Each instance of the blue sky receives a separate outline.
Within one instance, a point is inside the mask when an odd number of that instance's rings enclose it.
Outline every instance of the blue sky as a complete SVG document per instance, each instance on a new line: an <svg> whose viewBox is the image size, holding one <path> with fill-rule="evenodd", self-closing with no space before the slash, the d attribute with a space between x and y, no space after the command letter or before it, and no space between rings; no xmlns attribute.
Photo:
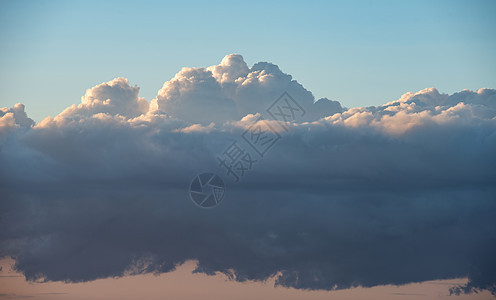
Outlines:
<svg viewBox="0 0 496 300"><path fill-rule="evenodd" d="M0 79L2 83L0 102L2 106L11 106L19 101L26 104L28 113L38 121L46 115L54 115L70 104L77 103L86 89L119 76L128 77L132 83L141 87L140 95L150 100L156 96L157 90L183 66L199 67L216 64L228 53L241 53L249 65L261 61L273 62L301 83L318 98L323 97L341 101L347 107L377 105L397 98L407 91L414 91L433 86L442 92L451 93L464 89L494 88L496 84L496 41L494 37L496 5L493 1L418 1L407 3L403 1L305 2L277 2L257 1L244 4L239 2L149 1L137 3L125 1L2 1L0 12Z"/></svg>

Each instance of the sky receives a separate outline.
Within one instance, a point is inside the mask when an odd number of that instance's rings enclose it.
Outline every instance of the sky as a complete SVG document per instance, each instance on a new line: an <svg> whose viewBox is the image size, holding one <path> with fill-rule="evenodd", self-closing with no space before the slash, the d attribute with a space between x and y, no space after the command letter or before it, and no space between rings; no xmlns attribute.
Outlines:
<svg viewBox="0 0 496 300"><path fill-rule="evenodd" d="M216 299L248 298L379 299L485 299L496 296L496 88L494 84L494 5L490 2L446 2L403 4L384 2L271 4L255 2L248 7L233 3L181 4L114 2L3 2L0 30L1 47L0 167L0 298L121 299L128 290L131 297L194 299L200 292Z"/></svg>
<svg viewBox="0 0 496 300"><path fill-rule="evenodd" d="M445 299L449 300L486 299L491 296L487 291L476 295L470 295L450 296L447 292L447 287L463 283L463 279L430 281L423 283L417 283L399 286L380 286L372 288L356 288L351 290L327 291L297 291L287 288L273 288L273 280L263 283L248 282L243 283L230 281L226 276L209 276L202 274L192 274L194 263L190 262L182 266L175 273L167 273L159 275L147 274L97 280L87 283L77 283L69 284L60 282L31 284L23 280L23 276L10 270L11 261L4 260L0 263L5 269L0 275L0 279L3 284L0 299L13 299L28 296L32 298L43 300L90 299L143 299L157 300L172 297L177 300L202 298L207 299L232 299L249 300L254 298L261 299L307 299L311 300L330 299L382 299L386 300L419 298L424 299Z"/></svg>
<svg viewBox="0 0 496 300"><path fill-rule="evenodd" d="M198 2L186 1L143 1L139 3L127 1L1 1L0 18L0 79L3 84L0 93L0 104L11 107L19 101L27 104L30 115L38 122L48 115L54 116L79 99L87 88L120 76L126 77L141 87L140 95L148 100L153 99L163 83L185 66L196 67L214 65L227 54L236 53L242 54L250 66L260 60L278 64L284 72L292 75L318 98L324 97L342 102L345 107L380 105L384 100L393 101L407 91L414 92L431 86L447 94L465 89L494 88L496 75L496 44L494 37L496 6L493 1L356 1L351 4L334 1L275 2L255 1L245 4L229 1Z"/></svg>

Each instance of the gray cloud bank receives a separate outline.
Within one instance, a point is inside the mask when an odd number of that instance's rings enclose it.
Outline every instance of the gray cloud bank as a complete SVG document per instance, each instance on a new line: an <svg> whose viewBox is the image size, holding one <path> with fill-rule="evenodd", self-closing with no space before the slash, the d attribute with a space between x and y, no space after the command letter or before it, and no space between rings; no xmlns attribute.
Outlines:
<svg viewBox="0 0 496 300"><path fill-rule="evenodd" d="M240 55L228 55L218 65L206 68L184 68L162 86L156 98L149 102L138 95L139 88L131 86L126 78L117 78L88 90L79 104L69 107L53 118L49 117L36 124L26 115L22 104L0 110L0 257L11 256L16 260L16 268L30 280L79 281L147 272L168 272L187 260L198 260L197 271L212 274L223 272L237 280L263 280L275 276L278 285L304 289L336 289L387 284L403 284L428 280L469 277L468 285L451 288L453 293L469 292L486 289L496 294L496 99L496 90L461 91L452 95L441 94L433 88L403 95L400 99L375 107L348 109L329 99L315 100L311 93L272 63L258 63L249 68ZM241 135L286 90L308 113L299 121L291 124L278 143L236 184L215 159L233 140L241 141ZM192 178L199 173L211 171L221 175L227 184L226 197L221 205L210 210L199 209L189 199L187 188Z"/></svg>

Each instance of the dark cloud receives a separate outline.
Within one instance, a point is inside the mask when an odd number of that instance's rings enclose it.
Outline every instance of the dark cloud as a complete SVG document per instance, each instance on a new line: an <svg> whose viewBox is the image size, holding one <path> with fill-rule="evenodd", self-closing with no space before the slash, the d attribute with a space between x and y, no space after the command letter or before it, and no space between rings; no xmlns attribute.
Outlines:
<svg viewBox="0 0 496 300"><path fill-rule="evenodd" d="M125 78L117 79L88 90L80 105L69 108L54 118L48 118L33 127L17 107L20 118L6 108L0 117L0 243L0 256L14 256L18 270L31 280L80 281L147 272L168 272L188 260L198 260L197 271L212 274L222 272L238 280L264 280L275 275L277 285L306 289L336 289L468 277L468 284L451 289L454 293L485 289L495 293L496 275L496 134L496 90L465 91L446 96L433 89L403 95L399 100L378 107L343 109L339 102L322 99L314 103L313 95L273 64L259 63L249 69L240 56L227 56L220 65L202 69L184 69L163 87L149 107ZM303 122L292 124L270 151L236 185L215 158L234 140L242 142L241 134L258 116L250 115L237 122L246 113L263 113L285 88L308 111ZM189 200L187 188L194 175L209 171L221 175L227 185L225 200L215 209L201 210ZM209 104L227 101L231 115L212 109ZM197 115L203 119L192 125Z"/></svg>

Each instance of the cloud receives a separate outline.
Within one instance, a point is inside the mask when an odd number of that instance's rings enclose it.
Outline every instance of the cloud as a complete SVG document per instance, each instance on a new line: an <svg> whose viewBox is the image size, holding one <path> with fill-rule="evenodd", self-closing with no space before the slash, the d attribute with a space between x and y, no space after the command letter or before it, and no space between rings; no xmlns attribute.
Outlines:
<svg viewBox="0 0 496 300"><path fill-rule="evenodd" d="M116 78L108 82L104 83L87 90L79 105L73 105L67 108L54 118L47 117L38 125L44 126L52 122L59 123L60 126L69 122L76 122L83 121L89 118L103 118L106 116L120 117L124 119L132 118L140 116L146 113L149 108L149 102L143 98L138 97L139 87L131 87L127 78Z"/></svg>
<svg viewBox="0 0 496 300"><path fill-rule="evenodd" d="M237 120L248 114L252 114L264 112L274 100L286 91L299 100L299 104L303 106L309 114L303 120L313 121L323 116L342 111L340 103L323 98L314 105L314 96L289 75L282 72L277 65L265 62L259 62L249 69L241 55L233 54L225 57L219 65L203 68L184 68L169 81L165 82L163 86L159 91L156 99L152 99L151 106L152 110L165 112L173 116L186 121L206 125L213 121L217 123L223 123L230 120Z"/></svg>
<svg viewBox="0 0 496 300"><path fill-rule="evenodd" d="M34 121L28 117L25 111L25 107L22 103L18 103L12 108L9 109L8 107L0 108L0 138L10 132L17 128L24 128L24 129L32 127L34 125Z"/></svg>
<svg viewBox="0 0 496 300"><path fill-rule="evenodd" d="M326 99L315 101L311 93L272 63L258 63L249 68L240 55L228 55L219 65L206 68L184 68L164 85L150 104L138 96L139 87L131 87L127 79L118 78L88 90L79 105L71 106L58 115L34 125L26 115L22 105L2 109L0 117L0 196L0 256L14 256L18 270L31 280L82 281L141 272L168 272L187 260L198 261L197 271L212 274L223 272L238 280L263 280L275 276L278 285L304 289L332 289L389 284L402 284L438 279L469 277L469 284L453 289L454 293L485 289L496 292L496 220L496 188L496 90L484 89L445 95L432 88L404 95L398 100L375 107L345 109L339 102ZM193 177L202 172L218 173L227 185L225 200L215 209L201 210L190 201L187 189ZM236 185L217 159L234 140L257 160ZM270 120L267 110L285 90L307 113L284 129L275 121L258 121L260 116ZM281 137L263 157L257 156L242 137L243 132L255 124L274 127Z"/></svg>

